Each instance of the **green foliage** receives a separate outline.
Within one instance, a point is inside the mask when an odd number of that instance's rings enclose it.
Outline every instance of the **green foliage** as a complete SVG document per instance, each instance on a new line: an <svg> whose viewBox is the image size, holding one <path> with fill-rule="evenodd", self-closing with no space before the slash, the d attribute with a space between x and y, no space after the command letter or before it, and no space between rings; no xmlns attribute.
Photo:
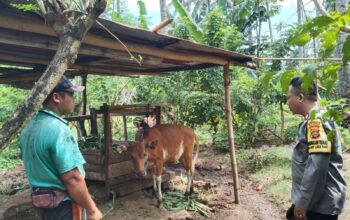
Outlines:
<svg viewBox="0 0 350 220"><path fill-rule="evenodd" d="M136 96L136 90L131 82L131 79L124 78L118 77L94 76L92 75L87 78L87 94L89 103L87 104L91 107L98 108L105 103L110 104L131 104Z"/></svg>
<svg viewBox="0 0 350 220"><path fill-rule="evenodd" d="M189 38L190 40L190 33L187 29L184 21L180 18L176 20L175 21L171 26L169 33L174 36L177 37L188 40Z"/></svg>
<svg viewBox="0 0 350 220"><path fill-rule="evenodd" d="M299 75L300 77L300 70L297 68L287 68L282 74L280 78L280 83L282 90L282 92L287 93L288 91L289 85L291 81L294 77Z"/></svg>
<svg viewBox="0 0 350 220"><path fill-rule="evenodd" d="M29 4L11 4L12 7L13 5L13 7L23 11L38 11L41 9L37 6L39 5Z"/></svg>
<svg viewBox="0 0 350 220"><path fill-rule="evenodd" d="M106 9L102 15L100 17L114 21L136 26L139 24L138 20L136 16L130 13L127 7L127 0L107 0L108 3Z"/></svg>
<svg viewBox="0 0 350 220"><path fill-rule="evenodd" d="M0 85L0 104L1 108L0 115L0 125L8 119L14 111L14 110L19 104L19 103L23 101L27 92L27 91L22 90L18 89L8 86L4 85Z"/></svg>
<svg viewBox="0 0 350 220"><path fill-rule="evenodd" d="M3 150L0 154L0 170L3 169L8 170L6 169L11 169L15 167L20 164L21 164L20 155L19 142L18 137L12 141L9 147Z"/></svg>
<svg viewBox="0 0 350 220"><path fill-rule="evenodd" d="M343 151L345 151L349 152L350 148L350 133L348 129L340 128L340 130L342 142Z"/></svg>
<svg viewBox="0 0 350 220"><path fill-rule="evenodd" d="M203 32L204 38L207 44L211 46L218 47L220 46L223 38L223 33L222 29L228 25L228 22L224 15L219 7L216 7L212 10L211 10L204 20L204 30Z"/></svg>
<svg viewBox="0 0 350 220"><path fill-rule="evenodd" d="M86 150L90 150L101 149L102 144L101 139L100 137L94 135L90 135L88 136L81 138L83 139L78 140L78 144L80 149Z"/></svg>
<svg viewBox="0 0 350 220"><path fill-rule="evenodd" d="M269 148L265 150L251 150L243 151L239 153L241 158L240 159L244 164L241 166L247 167L249 172L252 173L257 173L257 172L267 168L270 167L286 166L290 165L290 161L291 151L289 148L283 147L272 147L274 148Z"/></svg>
<svg viewBox="0 0 350 220"><path fill-rule="evenodd" d="M302 46L308 43L314 38L318 39L321 43L320 47L319 52L322 58L326 58L332 55L332 53L337 45L338 39L339 34L342 28L344 28L350 24L350 13L347 12L342 14L342 13L335 11L330 12L330 16L319 16L305 23L301 28L297 29L294 35L289 39L289 43L293 45ZM349 42L346 42L343 46L343 54L344 52L343 61L344 65L349 59L350 55L350 51L348 48Z"/></svg>
<svg viewBox="0 0 350 220"><path fill-rule="evenodd" d="M202 31L192 19L188 14L182 4L179 0L172 0L172 3L180 17L181 17L182 21L184 21L186 25L187 29L190 33L191 38L196 41L199 42L203 42L203 35Z"/></svg>
<svg viewBox="0 0 350 220"><path fill-rule="evenodd" d="M348 63L350 60L350 37L349 35L346 39L346 41L345 41L343 46L342 51L344 55L343 56L343 63Z"/></svg>
<svg viewBox="0 0 350 220"><path fill-rule="evenodd" d="M291 143L291 142L295 141L296 136L298 132L298 126L296 125L292 126L287 127L284 133L284 139L287 143Z"/></svg>
<svg viewBox="0 0 350 220"><path fill-rule="evenodd" d="M138 0L137 2L139 13L139 27L143 28L144 29L148 29L147 20L146 18L147 14L146 8L145 4L143 0Z"/></svg>
<svg viewBox="0 0 350 220"><path fill-rule="evenodd" d="M211 46L218 47L222 47L222 48L234 51L242 44L243 40L243 34L237 30L237 27L233 25L229 25L229 23L223 12L220 7L216 7L210 11L204 20L203 31L204 38L206 43Z"/></svg>

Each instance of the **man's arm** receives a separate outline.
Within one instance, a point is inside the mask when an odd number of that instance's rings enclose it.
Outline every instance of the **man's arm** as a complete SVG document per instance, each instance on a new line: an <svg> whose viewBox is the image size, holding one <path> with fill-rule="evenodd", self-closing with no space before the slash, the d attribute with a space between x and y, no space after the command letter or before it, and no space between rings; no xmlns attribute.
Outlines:
<svg viewBox="0 0 350 220"><path fill-rule="evenodd" d="M75 168L67 172L60 174L61 178L63 182L66 187L69 194L75 202L87 210L89 220L98 220L102 219L102 215L100 211L92 199L89 193L83 176L82 176L77 168Z"/></svg>
<svg viewBox="0 0 350 220"><path fill-rule="evenodd" d="M326 181L329 167L330 157L332 150L332 144L328 139L321 119L316 119L307 121L307 131L308 153L309 154L307 162L303 176L300 189L301 191L301 195L295 205L305 210L309 208L323 196L324 188L326 184Z"/></svg>
<svg viewBox="0 0 350 220"><path fill-rule="evenodd" d="M301 195L295 205L304 209L307 210L311 204L318 201L319 198L323 196L324 189L326 182L327 175L329 167L330 155L326 154L313 154L309 156L302 181L300 189L301 191Z"/></svg>

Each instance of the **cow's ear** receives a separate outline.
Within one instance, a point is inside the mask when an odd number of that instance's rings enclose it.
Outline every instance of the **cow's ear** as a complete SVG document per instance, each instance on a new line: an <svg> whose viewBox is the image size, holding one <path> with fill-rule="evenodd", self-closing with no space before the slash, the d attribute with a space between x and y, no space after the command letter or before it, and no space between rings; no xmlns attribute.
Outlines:
<svg viewBox="0 0 350 220"><path fill-rule="evenodd" d="M151 149L155 149L156 146L158 142L157 140L153 141L147 144L149 145L146 147L149 147Z"/></svg>

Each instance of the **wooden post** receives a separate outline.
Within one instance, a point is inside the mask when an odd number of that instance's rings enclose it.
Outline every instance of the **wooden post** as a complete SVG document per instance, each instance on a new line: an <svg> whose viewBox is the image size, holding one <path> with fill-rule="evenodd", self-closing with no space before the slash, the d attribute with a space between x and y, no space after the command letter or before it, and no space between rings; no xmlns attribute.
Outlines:
<svg viewBox="0 0 350 220"><path fill-rule="evenodd" d="M154 111L154 112L156 116L156 123L157 125L161 124L161 106L157 106Z"/></svg>
<svg viewBox="0 0 350 220"><path fill-rule="evenodd" d="M86 85L87 77L88 76L85 75L81 76L82 84L85 88L83 92L82 93L82 100L83 104L82 111L82 115L86 115L87 109L87 89ZM79 120L79 123L83 138L87 136L87 133L85 127L85 120Z"/></svg>
<svg viewBox="0 0 350 220"><path fill-rule="evenodd" d="M123 115L123 119L124 129L124 135L125 141L128 141L127 126L127 120L125 115Z"/></svg>
<svg viewBox="0 0 350 220"><path fill-rule="evenodd" d="M87 75L83 75L82 77L81 75L82 82L82 86L86 87L85 88L82 94L82 100L83 104L82 115L86 115L87 109Z"/></svg>
<svg viewBox="0 0 350 220"><path fill-rule="evenodd" d="M105 159L104 163L105 175L105 189L107 196L110 191L109 176L109 166L110 154L112 151L112 135L111 120L110 115L107 104L104 104L102 108L103 109L104 121L104 148L105 146L104 153Z"/></svg>
<svg viewBox="0 0 350 220"><path fill-rule="evenodd" d="M225 110L227 118L228 141L229 142L231 163L233 176L233 183L235 199L235 204L239 204L240 200L238 190L238 184L239 186L238 179L237 164L236 160L235 151L234 138L232 120L232 112L230 96L230 82L231 84L229 73L229 65L225 65L224 68L224 76L225 96Z"/></svg>
<svg viewBox="0 0 350 220"><path fill-rule="evenodd" d="M97 121L97 117L96 110L95 108L91 108L90 110L91 120L90 118L91 128L91 134L96 134L94 135L98 136Z"/></svg>

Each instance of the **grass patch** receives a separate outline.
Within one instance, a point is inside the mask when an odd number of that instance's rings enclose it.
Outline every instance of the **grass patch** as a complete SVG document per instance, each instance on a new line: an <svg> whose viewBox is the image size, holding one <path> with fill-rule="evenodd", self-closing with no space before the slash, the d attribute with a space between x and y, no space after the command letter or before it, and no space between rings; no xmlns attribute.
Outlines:
<svg viewBox="0 0 350 220"><path fill-rule="evenodd" d="M281 147L276 147L270 148L266 150L250 150L240 151L238 155L238 163L242 166L246 167L249 172L249 178L254 181L263 186L262 189L273 202L280 205L286 209L290 204L291 182L291 157L292 151L289 147L283 146Z"/></svg>
<svg viewBox="0 0 350 220"><path fill-rule="evenodd" d="M249 178L260 185L262 185L262 191L266 193L269 198L275 203L286 209L290 206L291 186L292 182L291 177L291 163L292 149L288 147L284 146L282 147L275 147L264 150L261 149L257 150L239 150L237 159L240 167L245 167L248 171ZM350 166L346 166L350 160L350 154L343 153L344 165L344 169L343 171L346 183L350 184L350 171L349 173ZM350 186L347 189L347 194L350 195Z"/></svg>
<svg viewBox="0 0 350 220"><path fill-rule="evenodd" d="M20 152L18 138L16 138L11 142L10 146L3 150L0 154L0 169L6 170L11 169L22 163L20 157Z"/></svg>

